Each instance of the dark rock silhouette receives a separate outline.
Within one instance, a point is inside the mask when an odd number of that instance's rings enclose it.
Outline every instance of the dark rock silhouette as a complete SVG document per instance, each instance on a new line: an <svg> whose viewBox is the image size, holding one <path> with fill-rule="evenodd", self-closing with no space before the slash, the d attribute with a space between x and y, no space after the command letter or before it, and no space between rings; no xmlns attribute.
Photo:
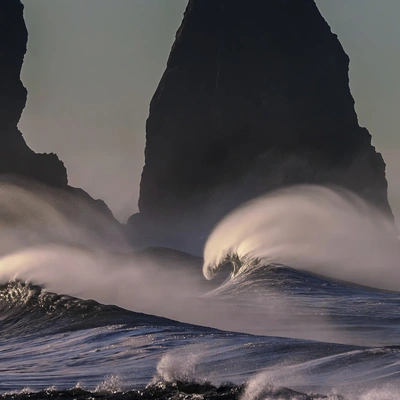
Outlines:
<svg viewBox="0 0 400 400"><path fill-rule="evenodd" d="M0 5L0 52L1 56L0 69L0 173L15 174L31 178L56 187L65 187L67 183L67 173L63 164L55 154L36 154L28 147L17 127L19 121L27 100L27 92L19 78L26 49L28 35L23 16L23 6L19 0L1 0Z"/></svg>
<svg viewBox="0 0 400 400"><path fill-rule="evenodd" d="M189 226L197 221L204 233L225 213L242 202L276 188L299 183L337 184L352 190L393 218L387 198L384 158L372 146L369 131L359 126L349 85L349 58L312 0L190 0L170 55L166 70L152 100L147 125L145 160L140 189L139 213L129 223L144 235L149 224L155 227L148 235L159 235L161 241L174 241L172 231L181 229L181 237L187 237Z"/></svg>
<svg viewBox="0 0 400 400"><path fill-rule="evenodd" d="M82 190L68 186L67 170L56 154L36 153L28 147L21 133L17 127L27 99L27 91L21 82L20 75L25 53L27 49L28 34L23 15L23 4L18 0L0 0L0 7L0 174L11 182L18 182L21 178L24 183L27 178L48 185L53 188L65 190L71 195L90 205L98 211L109 218L113 223L117 223L114 219L111 212L102 200L95 200Z"/></svg>

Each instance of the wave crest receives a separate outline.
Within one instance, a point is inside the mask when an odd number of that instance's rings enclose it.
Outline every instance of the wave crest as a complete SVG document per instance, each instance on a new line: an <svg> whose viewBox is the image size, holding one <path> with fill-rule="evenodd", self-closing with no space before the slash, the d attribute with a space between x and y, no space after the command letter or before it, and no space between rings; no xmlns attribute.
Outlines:
<svg viewBox="0 0 400 400"><path fill-rule="evenodd" d="M203 274L209 280L229 261L233 266L233 275L242 269L255 268L261 265L280 264L346 281L385 289L400 290L400 247L398 239L398 231L392 220L382 214L353 193L341 188L325 187L313 185L301 185L280 190L252 201L232 212L219 223L209 237L205 247L204 255Z"/></svg>
<svg viewBox="0 0 400 400"><path fill-rule="evenodd" d="M237 275L241 272L250 268L256 268L261 265L262 261L258 258L253 256L249 253L245 254L242 256L235 252L229 252L223 257L221 257L221 261L216 264L204 264L203 269L203 273L206 279L210 280L214 278L219 272L223 268L230 263L232 269L231 274L231 279Z"/></svg>

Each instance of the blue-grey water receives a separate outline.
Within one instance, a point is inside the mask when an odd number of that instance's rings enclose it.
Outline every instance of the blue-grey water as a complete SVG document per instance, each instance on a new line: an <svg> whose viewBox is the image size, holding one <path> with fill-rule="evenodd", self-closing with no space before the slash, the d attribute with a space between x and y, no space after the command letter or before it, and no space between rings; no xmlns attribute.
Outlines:
<svg viewBox="0 0 400 400"><path fill-rule="evenodd" d="M39 392L51 388L58 390L78 388L97 393L142 390L148 385L172 382L209 382L217 387L227 381L236 385L249 384L239 394L244 398L274 398L273 389L283 387L304 393L316 393L333 396L338 394L350 399L383 399L396 398L400 384L399 310L400 294L336 283L280 266L265 267L237 282L231 281L204 297L204 307L219 307L229 313L231 319L237 311L239 322L245 314L249 325L241 330L265 329L265 333L277 331L281 336L270 335L266 336L224 331L182 323L160 317L137 313L116 307L49 293L41 288L20 282L12 282L1 287L0 373L1 379L0 390L3 394ZM292 312L284 316L273 314L274 309L260 307L260 300L277 302L281 300L293 307ZM329 334L338 338L341 343L328 342L295 338L296 321L302 322L301 337L323 337ZM250 293L258 299L253 310L249 297ZM371 397L377 389L380 397ZM256 397L264 391L267 397ZM287 326L286 334L280 326Z"/></svg>
<svg viewBox="0 0 400 400"><path fill-rule="evenodd" d="M251 400L272 399L391 400L400 398L400 293L395 290L397 269L395 252L385 259L381 246L370 240L366 254L373 248L381 260L376 266L377 287L367 286L361 269L348 279L337 279L344 267L339 263L350 255L347 247L342 258L336 255L344 249L337 243L325 252L327 264L338 263L338 268L328 278L325 273L328 269L316 269L317 260L304 251L297 269L270 260L259 251L277 244L276 230L264 227L256 230L257 244L230 238L231 247L222 244L231 230L219 232L211 245L223 253L215 259L218 265L210 266L206 247L204 268L212 268L212 275L234 263L234 273L230 275L223 271L214 281L208 281L202 276L203 259L170 249L150 248L132 252L123 246L110 248L109 237L103 241L66 218L57 208L49 209L51 201L36 198L33 206L31 193L17 191L18 207L23 207L25 217L41 208L47 211L30 225L13 221L0 225L3 240L0 246L0 396L7 399L42 398L65 399L106 398L161 399L234 399ZM358 227L358 220L352 223L346 218L337 225L349 243ZM16 201L8 202L2 208L3 213L18 215ZM289 242L280 242L287 250L286 254L294 254L292 237ZM255 233L248 229L241 236L254 237ZM302 234L311 227L303 221ZM368 274L376 260L363 272ZM364 236L370 239L376 237L374 233ZM319 238L325 233L320 226ZM311 272L305 268L308 259ZM255 211L251 206L245 212ZM334 211L325 204L329 213Z"/></svg>

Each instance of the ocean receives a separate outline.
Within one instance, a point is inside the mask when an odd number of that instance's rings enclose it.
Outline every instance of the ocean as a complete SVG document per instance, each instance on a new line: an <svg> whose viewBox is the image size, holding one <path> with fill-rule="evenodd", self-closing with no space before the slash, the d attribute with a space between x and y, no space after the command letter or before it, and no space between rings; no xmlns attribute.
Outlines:
<svg viewBox="0 0 400 400"><path fill-rule="evenodd" d="M110 240L107 223L94 213L86 216L84 225L66 216L65 207L55 200L58 195L2 184L0 201L2 217L0 246L0 399L306 399L383 400L400 399L399 245L391 222L354 196L336 188L305 186L291 188L251 202L230 214L213 229L202 255L191 255L175 249L156 247L132 250L114 231ZM96 220L96 229L86 219Z"/></svg>

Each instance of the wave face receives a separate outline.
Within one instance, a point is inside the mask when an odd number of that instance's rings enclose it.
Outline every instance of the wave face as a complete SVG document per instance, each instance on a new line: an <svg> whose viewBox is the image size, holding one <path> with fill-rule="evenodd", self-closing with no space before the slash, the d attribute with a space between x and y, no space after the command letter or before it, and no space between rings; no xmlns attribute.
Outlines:
<svg viewBox="0 0 400 400"><path fill-rule="evenodd" d="M244 207L227 217L210 236L205 253L204 270L208 277L217 272L217 279L208 282L202 275L202 259L171 249L154 248L132 251L120 233L109 228L97 214L75 202L73 207L83 210L84 224L68 218L68 199L60 199L55 191L0 184L0 377L0 398L14 399L35 398L241 399L316 399L345 400L397 399L400 388L399 316L400 296L398 292L381 290L372 286L394 289L396 285L397 240L389 222L353 195L325 188L303 187L282 191ZM233 265L233 273L225 279L222 273L226 263ZM362 255L356 254L366 242Z"/></svg>
<svg viewBox="0 0 400 400"><path fill-rule="evenodd" d="M321 399L325 398L340 399L333 391L357 393L361 395L379 386L392 387L400 378L397 366L400 361L400 350L396 347L367 347L336 344L288 338L258 336L220 331L124 310L117 307L50 293L39 287L19 282L13 282L0 287L0 341L1 376L0 391L2 398L41 398L45 397L82 398L211 398L254 399L259 398L284 399ZM310 394L320 390L320 395Z"/></svg>

